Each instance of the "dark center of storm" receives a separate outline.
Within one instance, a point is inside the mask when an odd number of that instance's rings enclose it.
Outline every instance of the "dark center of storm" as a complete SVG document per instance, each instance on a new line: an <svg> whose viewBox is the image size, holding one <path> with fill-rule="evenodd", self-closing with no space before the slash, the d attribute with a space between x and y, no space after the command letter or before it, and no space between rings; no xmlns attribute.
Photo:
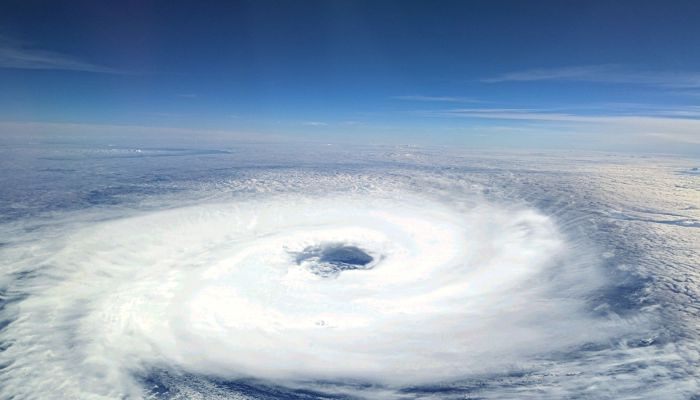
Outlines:
<svg viewBox="0 0 700 400"><path fill-rule="evenodd" d="M295 254L295 260L297 264L306 267L313 273L322 277L337 277L342 271L351 270L364 270L373 268L372 261L375 259L363 250L355 246L338 243L330 243L326 244L306 247L303 251Z"/></svg>

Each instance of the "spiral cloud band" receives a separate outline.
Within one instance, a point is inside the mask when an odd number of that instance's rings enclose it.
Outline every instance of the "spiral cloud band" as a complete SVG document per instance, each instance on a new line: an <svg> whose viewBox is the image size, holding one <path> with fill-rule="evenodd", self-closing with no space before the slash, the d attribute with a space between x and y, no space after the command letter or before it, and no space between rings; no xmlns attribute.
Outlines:
<svg viewBox="0 0 700 400"><path fill-rule="evenodd" d="M4 398L323 398L329 396L379 398L429 398L433 387L460 386L437 397L458 397L475 391L470 382L479 382L484 397L501 396L552 398L590 388L592 373L604 398L643 386L644 378L631 373L608 381L609 371L646 360L645 373L664 376L684 365L676 350L654 346L662 341L654 324L659 312L630 304L637 295L610 295L624 275L605 268L613 253L599 251L596 240L581 229L581 219L558 205L536 208L518 192L514 201L474 181L462 182L446 174L388 178L383 170L377 177L358 174L296 177L300 190L279 183L291 181L290 174L233 180L220 188L205 187L203 195L164 197L139 206L102 208L96 213L80 210L51 217L52 223L35 229L25 221L3 225L8 242L0 248L6 268L3 278L0 389ZM247 393L236 385L250 385L274 392ZM293 397L299 387L313 392ZM565 382L546 387L547 379ZM526 196L544 197L532 191Z"/></svg>
<svg viewBox="0 0 700 400"><path fill-rule="evenodd" d="M574 277L571 270L589 267L567 254L567 242L550 218L529 209L511 210L485 204L460 212L425 199L314 199L281 197L261 202L200 205L104 222L71 234L66 247L55 254L51 260L57 280L23 303L23 312L31 316L11 328L45 332L42 340L30 336L13 346L13 351L26 351L25 357L43 357L43 351L55 351L41 380L72 390L91 389L91 381L117 389L129 381L128 370L137 365L175 364L184 370L227 377L249 376L273 379L358 379L393 384L442 380L517 361L515 357L574 342L594 334L589 321L581 321L581 304L574 300L543 304L557 297L548 281L553 273L566 280ZM314 265L322 262L318 256L299 261L299 254L323 246L337 252L346 249L371 257L370 268L346 269L330 275L315 273ZM71 332L70 345L49 342L56 332ZM580 271L571 285L592 285L594 277ZM337 264L352 265L352 255ZM565 263L568 273L556 273ZM540 325L545 318L559 322Z"/></svg>

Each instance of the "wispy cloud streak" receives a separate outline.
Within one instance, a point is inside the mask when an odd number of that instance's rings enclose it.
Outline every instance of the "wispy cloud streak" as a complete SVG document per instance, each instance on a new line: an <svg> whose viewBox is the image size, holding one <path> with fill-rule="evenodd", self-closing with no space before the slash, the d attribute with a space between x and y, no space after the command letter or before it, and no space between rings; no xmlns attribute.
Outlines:
<svg viewBox="0 0 700 400"><path fill-rule="evenodd" d="M570 81L604 83L623 84L633 84L681 89L700 88L700 73L684 71L648 71L628 69L618 65L590 65L588 66L575 66L559 68L541 69L534 69L511 72L481 80L487 83L516 82L561 81Z"/></svg>
<svg viewBox="0 0 700 400"><path fill-rule="evenodd" d="M549 112L545 110L470 108L443 110L432 114L436 116L470 118L476 119L529 122L535 126L548 127L557 126L572 132L579 132L616 135L621 134L639 137L646 137L691 144L700 144L700 116L695 109L683 110L676 112L667 111L663 114L651 115L604 115L580 114Z"/></svg>
<svg viewBox="0 0 700 400"><path fill-rule="evenodd" d="M408 95L410 96L393 96L392 99L406 101L429 102L441 102L464 103L475 103L480 101L475 99L462 97L440 96Z"/></svg>
<svg viewBox="0 0 700 400"><path fill-rule="evenodd" d="M302 124L306 126L318 127L322 127L330 125L329 124L325 122L317 121L306 121L302 123Z"/></svg>
<svg viewBox="0 0 700 400"><path fill-rule="evenodd" d="M85 72L98 73L119 74L123 72L116 69L88 62L68 55L46 50L28 47L27 45L5 37L0 37L0 68L13 69L48 70L78 71Z"/></svg>

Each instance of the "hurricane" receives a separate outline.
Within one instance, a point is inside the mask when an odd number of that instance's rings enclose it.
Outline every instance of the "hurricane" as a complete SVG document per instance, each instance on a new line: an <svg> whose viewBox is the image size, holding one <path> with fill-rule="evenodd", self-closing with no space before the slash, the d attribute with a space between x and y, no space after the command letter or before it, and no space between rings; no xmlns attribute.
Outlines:
<svg viewBox="0 0 700 400"><path fill-rule="evenodd" d="M650 242L683 245L672 233L696 229L691 220L641 218L644 213L660 213L663 197L650 195L645 209L618 189L614 165L590 167L583 160L561 172L561 160L509 155L486 160L466 153L444 157L428 150L380 148L375 151L329 153L300 168L292 161L272 166L264 157L244 151L97 150L67 149L60 163L97 162L123 166L126 174L83 194L81 205L46 212L43 206L7 215L2 224L2 308L0 392L4 398L305 398L558 398L589 391L592 398L630 398L643 393L665 393L666 398L685 398L697 388L697 342L686 324L691 308L672 309L667 303L685 292L662 283L674 275L654 272L664 261ZM656 182L697 182L697 176L666 159ZM180 162L206 156L210 166L236 163L240 166L209 170L207 178L195 177ZM85 183L103 178L96 172L85 172L83 178L69 181L46 202L75 194ZM130 166L136 161L162 173L140 187L126 184L144 171ZM26 189L6 193L6 205ZM44 160L43 173L49 174L54 160Z"/></svg>

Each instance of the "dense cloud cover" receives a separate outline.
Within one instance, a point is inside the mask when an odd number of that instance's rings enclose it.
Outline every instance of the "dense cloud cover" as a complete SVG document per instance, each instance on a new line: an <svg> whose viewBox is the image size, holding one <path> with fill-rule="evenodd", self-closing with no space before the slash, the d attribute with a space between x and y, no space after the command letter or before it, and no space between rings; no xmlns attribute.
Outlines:
<svg viewBox="0 0 700 400"><path fill-rule="evenodd" d="M684 160L616 158L614 164L599 156L480 155L409 148L367 148L344 151L298 149L292 157L284 148L252 146L222 150L73 147L49 151L39 146L8 154L1 230L2 310L0 392L4 398L311 398L343 397L392 398L508 397L557 398L580 394L597 398L686 398L698 390L696 310L692 305L698 290L692 276L698 253L697 175ZM664 193L677 190L672 204Z"/></svg>

